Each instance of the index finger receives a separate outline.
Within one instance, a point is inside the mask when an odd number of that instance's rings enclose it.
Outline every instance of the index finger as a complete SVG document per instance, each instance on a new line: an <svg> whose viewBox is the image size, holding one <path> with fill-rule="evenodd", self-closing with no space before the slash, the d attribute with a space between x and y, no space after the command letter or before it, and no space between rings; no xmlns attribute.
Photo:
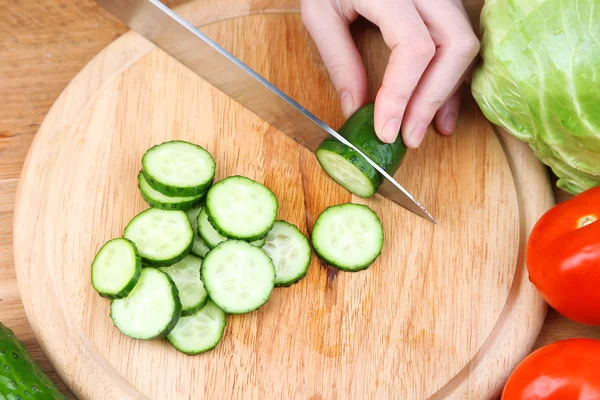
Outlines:
<svg viewBox="0 0 600 400"><path fill-rule="evenodd" d="M424 23L412 2L405 0L389 0L377 2L374 8L372 2L363 5L365 9L357 11L378 25L386 43L391 50L389 61L384 75L383 82L375 101L375 129L378 136L384 142L391 143L395 141L399 133L405 111L414 90L435 53L435 46Z"/></svg>

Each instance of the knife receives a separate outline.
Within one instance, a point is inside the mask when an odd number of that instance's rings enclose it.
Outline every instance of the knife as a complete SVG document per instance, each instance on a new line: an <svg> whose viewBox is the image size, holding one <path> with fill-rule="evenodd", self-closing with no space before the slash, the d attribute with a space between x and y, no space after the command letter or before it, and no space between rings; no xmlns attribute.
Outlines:
<svg viewBox="0 0 600 400"><path fill-rule="evenodd" d="M309 149L314 153L321 142L330 135L356 151L385 178L378 190L379 194L433 223L437 223L426 209L407 191L378 165L334 130L316 117L288 96L216 43L158 0L94 0L101 6L132 29L188 68L273 126Z"/></svg>

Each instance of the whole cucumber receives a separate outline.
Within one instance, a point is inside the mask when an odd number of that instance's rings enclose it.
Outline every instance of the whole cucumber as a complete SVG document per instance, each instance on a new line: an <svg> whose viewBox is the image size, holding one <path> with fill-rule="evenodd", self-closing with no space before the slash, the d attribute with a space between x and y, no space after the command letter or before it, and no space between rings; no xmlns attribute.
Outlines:
<svg viewBox="0 0 600 400"><path fill-rule="evenodd" d="M0 323L0 398L12 399L16 400L37 399L49 400L66 399L66 396L60 392L58 388L53 382L39 367L34 361L22 342L18 340L11 329Z"/></svg>

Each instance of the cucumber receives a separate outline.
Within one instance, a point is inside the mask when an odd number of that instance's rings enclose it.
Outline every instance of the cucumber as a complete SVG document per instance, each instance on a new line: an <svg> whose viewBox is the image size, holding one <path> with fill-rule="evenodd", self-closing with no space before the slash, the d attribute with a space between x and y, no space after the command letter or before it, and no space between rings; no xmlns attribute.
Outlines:
<svg viewBox="0 0 600 400"><path fill-rule="evenodd" d="M297 227L285 221L276 221L272 229L267 236L265 244L262 248L265 252L272 260L276 271L275 286L290 286L300 280L306 275L311 259L311 250L309 242L305 235L299 231Z"/></svg>
<svg viewBox="0 0 600 400"><path fill-rule="evenodd" d="M215 348L222 338L224 329L226 325L226 316L223 310L217 307L212 301L208 301L202 308L192 315L182 317L167 338L173 347L188 355L194 355L206 352Z"/></svg>
<svg viewBox="0 0 600 400"><path fill-rule="evenodd" d="M202 202L206 194L204 193L194 196L180 197L173 197L167 196L162 193L155 190L149 185L143 173L141 171L138 175L138 187L144 201L152 207L169 210L187 210L194 207Z"/></svg>
<svg viewBox="0 0 600 400"><path fill-rule="evenodd" d="M91 281L92 285L99 295L106 298L117 299L126 297L137 284L141 271L141 259L136 246L132 241L124 238L116 238L110 240L103 245L97 253L92 264L91 271Z"/></svg>
<svg viewBox="0 0 600 400"><path fill-rule="evenodd" d="M358 152L333 138L327 138L318 147L315 154L320 165L333 180L350 192L360 197L365 198L373 196L381 183L383 178L380 173L367 162ZM392 176L396 173L408 149L403 142L400 133L394 143L389 144L383 142L377 137L374 127L374 103L369 103L356 111L343 125L339 130L339 134L351 143L378 165L387 173Z"/></svg>
<svg viewBox="0 0 600 400"><path fill-rule="evenodd" d="M191 251L191 253L203 258L206 256L210 249L203 239L199 235L197 222L198 216L203 207L203 203L191 209L186 211L191 224L194 235L193 245Z"/></svg>
<svg viewBox="0 0 600 400"><path fill-rule="evenodd" d="M229 239L218 232L212 225L209 220L205 209L203 208L198 215L197 220L198 233L200 237L210 250L220 243ZM249 243L258 247L262 247L266 240L266 235L265 237L249 242Z"/></svg>
<svg viewBox="0 0 600 400"><path fill-rule="evenodd" d="M125 335L135 339L148 340L167 336L178 322L182 308L177 287L169 275L156 268L142 268L140 279L130 294L126 298L111 300L110 315L116 328Z"/></svg>
<svg viewBox="0 0 600 400"><path fill-rule="evenodd" d="M228 238L251 241L263 238L271 229L276 219L278 211L278 202L273 192L265 186L244 176L232 176L222 180L211 187L207 194L205 208L211 225L222 235Z"/></svg>
<svg viewBox="0 0 600 400"><path fill-rule="evenodd" d="M259 239L249 242L251 244L257 247L263 247L266 242L267 238L267 236L262 237L264 238Z"/></svg>
<svg viewBox="0 0 600 400"><path fill-rule="evenodd" d="M263 250L244 241L233 239L221 243L208 253L202 264L201 276L210 298L217 306L227 313L232 314L239 314L246 313L256 310L267 302L274 288L275 270L272 260Z"/></svg>
<svg viewBox="0 0 600 400"><path fill-rule="evenodd" d="M177 287L182 307L181 315L185 316L193 314L205 305L208 299L208 295L200 278L200 269L202 262L202 258L190 254L177 263L167 267L161 267L160 270L168 274L174 282Z"/></svg>
<svg viewBox="0 0 600 400"><path fill-rule="evenodd" d="M223 242L229 239L222 235L216 230L214 228L209 221L206 209L204 206L198 215L197 221L198 231L200 236L209 248L212 249L222 242Z"/></svg>
<svg viewBox="0 0 600 400"><path fill-rule="evenodd" d="M196 196L206 192L212 183L215 175L215 162L211 154L200 146L185 141L173 140L156 145L146 151L142 158L143 172L148 183L155 190L168 196Z"/></svg>
<svg viewBox="0 0 600 400"><path fill-rule="evenodd" d="M330 265L344 271L359 271L367 268L381 255L384 239L383 227L380 220L374 211L364 205L348 203L328 207L317 217L312 232L312 244L317 255Z"/></svg>
<svg viewBox="0 0 600 400"><path fill-rule="evenodd" d="M173 264L181 260L191 251L194 235L190 221L184 211L170 211L154 208L149 208L136 215L125 228L124 237L134 242L140 254L144 266L165 266Z"/></svg>
<svg viewBox="0 0 600 400"><path fill-rule="evenodd" d="M67 396L61 393L56 385L43 371L33 358L23 343L15 335L11 329L0 323L0 399L13 400L19 399L24 400L30 399L51 400L66 400Z"/></svg>

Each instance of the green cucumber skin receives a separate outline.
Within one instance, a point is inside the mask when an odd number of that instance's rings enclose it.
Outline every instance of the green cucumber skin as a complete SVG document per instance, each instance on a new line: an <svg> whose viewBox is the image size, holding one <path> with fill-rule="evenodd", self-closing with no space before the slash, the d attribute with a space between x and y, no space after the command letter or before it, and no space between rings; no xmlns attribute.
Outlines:
<svg viewBox="0 0 600 400"><path fill-rule="evenodd" d="M169 333L173 330L177 323L181 315L182 307L179 297L179 292L174 282L170 276L166 273L159 269L155 269L165 275L170 283L171 287L171 292L174 299L174 308L172 318L168 325L166 326L164 330L151 337L143 339L137 339L140 340L150 340L163 338L167 337ZM110 317L113 321L113 324L116 326L114 322L114 318L111 307ZM130 337L124 333L119 330L124 335Z"/></svg>
<svg viewBox="0 0 600 400"><path fill-rule="evenodd" d="M8 399L20 399L24 400L31 399L66 400L66 395L62 394L54 383L41 369L35 362L22 342L16 337L11 329L0 323L0 378L0 397Z"/></svg>
<svg viewBox="0 0 600 400"><path fill-rule="evenodd" d="M374 108L375 104L371 102L358 109L339 129L338 133L376 163L389 175L393 176L399 168L407 152L407 148L399 134L395 142L390 144L382 142L377 136L374 126ZM359 168L376 188L381 184L383 177L358 153L335 139L326 138L319 146L316 153L321 149L332 151L342 156Z"/></svg>
<svg viewBox="0 0 600 400"><path fill-rule="evenodd" d="M158 201L154 199L147 193L142 189L139 180L141 175L147 180L146 176L141 170L138 176L138 188L141 195L145 202L152 207L161 209L166 210L179 210L186 211L199 205L203 202L206 194L206 191L198 196L192 200L186 201L175 201L169 204ZM176 200L176 197L173 199Z"/></svg>
<svg viewBox="0 0 600 400"><path fill-rule="evenodd" d="M255 236L240 238L242 237L237 237L233 235L229 234L220 228L218 226L211 215L208 207L206 207L206 211L208 218L209 222L217 232L229 239L234 239L243 240L247 242L251 242L253 241L260 240L266 237L272 228L274 223L264 232L258 235L253 235ZM256 246L259 247L261 246Z"/></svg>
<svg viewBox="0 0 600 400"><path fill-rule="evenodd" d="M221 339L215 343L213 345L203 349L200 351L187 351L177 345L176 341L171 339L167 336L167 339L172 346L178 351L188 356L193 356L205 353L213 350L218 346L222 339L225 328L226 328L227 323L226 321L221 330Z"/></svg>
<svg viewBox="0 0 600 400"><path fill-rule="evenodd" d="M175 307L171 321L163 331L156 336L156 338L162 338L167 337L169 333L173 330L177 323L181 315L182 307L181 302L179 298L179 292L172 278L165 272L158 270L162 273L167 277L170 282L171 286L171 291L174 298Z"/></svg>
<svg viewBox="0 0 600 400"><path fill-rule="evenodd" d="M149 185L155 190L162 193L167 196L174 197L180 197L195 196L205 194L212 185L214 181L214 178L206 184L204 185L184 188L167 185L161 183L151 176L144 170L142 171Z"/></svg>
<svg viewBox="0 0 600 400"><path fill-rule="evenodd" d="M300 282L307 274L308 272L308 268L307 268L304 273L291 280L285 281L286 282L275 283L275 287L289 287ZM310 266L310 261L309 264Z"/></svg>
<svg viewBox="0 0 600 400"><path fill-rule="evenodd" d="M374 108L375 104L372 102L365 105L355 112L343 125L338 132L342 136L375 162L386 172L390 175L394 175L400 166L407 151L407 148L402 139L400 131L395 142L390 144L382 142L378 137L375 131L374 124Z"/></svg>
<svg viewBox="0 0 600 400"><path fill-rule="evenodd" d="M177 345L176 341L169 336L167 336L167 339L172 346L180 352L189 356L199 355L200 354L205 353L212 350L216 348L217 346L222 340L224 333L224 331L227 325L227 320L225 317L220 333L220 339L216 341L213 345L205 348L199 351L187 351ZM196 312L197 312L208 303L208 295L207 300L203 306L199 308ZM226 318L226 313L223 311L225 315ZM188 315L195 314L193 313Z"/></svg>
<svg viewBox="0 0 600 400"><path fill-rule="evenodd" d="M349 272L357 272L365 270L369 268L377 259L381 254L383 250L384 238L382 234L381 246L380 244L379 250L373 257L370 262L364 265L352 268L349 268L339 264L325 256L319 250L319 245L312 240L311 240L313 249L317 255L321 259L331 266L342 271ZM328 206L317 218L314 225L312 230L313 232L320 222L319 217L327 212L329 209L342 207L346 204L342 204L338 205ZM365 208L370 212L373 213L378 220L380 220L376 213L366 205L360 205ZM354 203L345 203L348 204L357 205ZM381 225L381 229L383 232L383 228Z"/></svg>
<svg viewBox="0 0 600 400"><path fill-rule="evenodd" d="M250 241L250 245L251 244L257 247L262 248L262 245L263 247L266 241L266 238L268 234L268 231L267 233L263 238L252 241ZM258 242L259 243L254 243L254 242Z"/></svg>
<svg viewBox="0 0 600 400"><path fill-rule="evenodd" d="M129 282L122 290L115 294L110 294L101 292L96 288L92 281L92 285L97 292L102 297L109 299L121 299L126 297L133 289L136 285L141 275L142 261L136 246L131 240L124 238L119 238L126 240L131 243L135 250L136 258L136 264L134 276L132 278ZM100 252L103 249L101 248L98 252L92 264L94 263L97 256ZM111 241L107 241L102 247L107 245Z"/></svg>
<svg viewBox="0 0 600 400"><path fill-rule="evenodd" d="M197 305L192 308L185 310L182 308L181 312L181 316L189 316L194 314L207 304L208 300L209 300L209 296L207 295L202 302L198 303Z"/></svg>
<svg viewBox="0 0 600 400"><path fill-rule="evenodd" d="M310 252L310 242L306 236L298 228L298 227L284 220L279 220L275 222L283 223L290 226L294 229L301 235L303 236L308 246L309 252L309 256L307 262L304 267L304 272L300 275L296 276L295 278L284 281L278 281L276 275L274 286L277 287L289 287L297 283L303 279L307 274L312 260L312 256Z"/></svg>
<svg viewBox="0 0 600 400"><path fill-rule="evenodd" d="M335 263L335 262L329 259L328 259L319 252L313 245L316 254L322 259L329 265L335 268L345 272L357 272L365 270L369 268L380 255L381 251L377 254L375 258L368 264L355 268L348 268Z"/></svg>
<svg viewBox="0 0 600 400"><path fill-rule="evenodd" d="M216 166L212 154L201 146L188 142L180 140L171 140L171 141L160 143L155 145L146 151L142 158L142 171L149 185L155 190L171 197L183 197L200 195L208 190L214 181L214 178ZM168 143L183 143L197 147L208 153L212 160L213 178L208 182L202 185L186 187L180 187L164 184L158 181L148 173L145 167L147 154L157 147Z"/></svg>
<svg viewBox="0 0 600 400"><path fill-rule="evenodd" d="M177 256L171 259L158 261L144 258L142 256L142 262L144 267L162 267L169 266L178 262L182 260L186 256L190 253L193 246L193 236L192 240L184 251L184 252Z"/></svg>

